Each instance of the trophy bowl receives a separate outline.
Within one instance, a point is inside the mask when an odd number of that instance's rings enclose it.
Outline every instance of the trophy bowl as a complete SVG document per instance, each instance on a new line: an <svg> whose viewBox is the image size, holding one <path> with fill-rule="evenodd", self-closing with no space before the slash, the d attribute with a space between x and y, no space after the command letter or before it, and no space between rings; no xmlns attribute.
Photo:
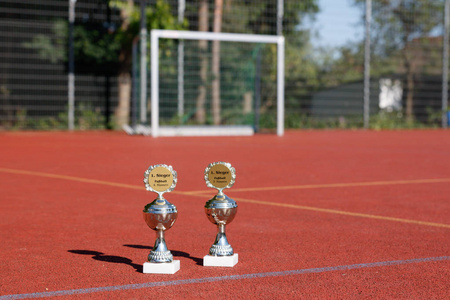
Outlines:
<svg viewBox="0 0 450 300"><path fill-rule="evenodd" d="M177 218L178 213L175 206L164 199L166 203L162 204L156 204L157 199L151 203L146 205L143 212L144 219L149 228L153 230L167 230L171 228L174 224Z"/></svg>
<svg viewBox="0 0 450 300"><path fill-rule="evenodd" d="M205 212L208 218L212 223L216 225L223 224L225 225L232 222L237 212L237 204L234 200L223 194L224 195L217 195L213 198L206 202L205 207Z"/></svg>

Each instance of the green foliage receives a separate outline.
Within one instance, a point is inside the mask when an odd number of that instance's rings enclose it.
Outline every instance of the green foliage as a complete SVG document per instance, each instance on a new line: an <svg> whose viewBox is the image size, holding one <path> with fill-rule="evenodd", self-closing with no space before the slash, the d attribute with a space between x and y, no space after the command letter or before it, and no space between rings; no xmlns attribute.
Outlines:
<svg viewBox="0 0 450 300"><path fill-rule="evenodd" d="M223 31L229 32L253 33L258 34L277 34L276 29L276 25L272 23L276 18L276 1L235 1L230 5L225 5L223 19ZM318 0L304 0L300 1L284 1L283 35L288 36L297 35L299 31L298 25L302 23L305 16L317 13L319 9L318 4ZM192 30L198 30L198 28L192 28Z"/></svg>
<svg viewBox="0 0 450 300"><path fill-rule="evenodd" d="M322 88L327 88L340 85L346 83L362 80L364 68L364 58L363 45L355 43L337 48L325 48L319 49L318 54L320 58L316 60L319 62L318 67L319 86Z"/></svg>
<svg viewBox="0 0 450 300"><path fill-rule="evenodd" d="M380 0L372 0L372 22L371 27L372 61L371 68L372 74L382 74L403 72L410 73L429 72L441 69L435 65L440 65L441 52L440 48L435 45L431 45L431 39L437 30L440 30L443 23L443 18L444 0L437 0L433 1L425 0L396 0L392 1ZM365 0L354 0L355 5L361 8L362 13L364 10ZM426 64L418 57L427 55ZM434 52L433 47L437 49ZM422 53L426 50L426 54Z"/></svg>
<svg viewBox="0 0 450 300"><path fill-rule="evenodd" d="M288 129L355 129L363 127L363 121L361 116L356 116L332 118L318 118L300 113L287 113L285 117L285 127ZM381 111L377 114L371 114L369 128L375 130L409 129L438 127L440 122L441 114L436 112L430 116L429 124L425 124L414 120L412 121L408 120L401 112L393 112ZM276 128L276 114L274 113L261 114L259 127L265 129L272 129Z"/></svg>
<svg viewBox="0 0 450 300"><path fill-rule="evenodd" d="M99 108L94 108L89 104L80 103L76 109L76 113L75 120L77 128L81 130L94 129L105 129L105 118L102 114Z"/></svg>
<svg viewBox="0 0 450 300"><path fill-rule="evenodd" d="M277 127L277 117L276 112L272 112L272 111L260 115L259 122L259 127L263 129L273 129Z"/></svg>
<svg viewBox="0 0 450 300"><path fill-rule="evenodd" d="M234 107L236 108L230 108L223 111L222 118L222 123L226 125L253 125L254 121L254 115L253 113L243 114L241 109L238 107Z"/></svg>
<svg viewBox="0 0 450 300"><path fill-rule="evenodd" d="M57 116L39 117L32 117L27 115L27 112L24 108L16 112L15 122L12 127L12 130L37 129L38 130L60 130L67 129L68 123L68 115L67 110L64 112L60 112ZM97 129L105 129L105 118L97 107L95 110L90 104L77 103L75 114L75 128L80 130Z"/></svg>
<svg viewBox="0 0 450 300"><path fill-rule="evenodd" d="M44 117L36 118L28 117L26 109L21 109L16 111L15 123L12 126L12 130L36 129L43 130L51 130L62 129L67 128L67 118L64 124L64 117L62 113L56 117Z"/></svg>
<svg viewBox="0 0 450 300"><path fill-rule="evenodd" d="M389 129L409 129L422 128L426 127L426 125L413 119L409 119L405 117L405 115L401 112L395 112L397 111L390 112L382 110L378 114L370 116L370 122L369 127L376 130Z"/></svg>
<svg viewBox="0 0 450 300"><path fill-rule="evenodd" d="M110 63L117 63L118 59L118 51L121 45L116 42L114 34L108 32L101 25L92 23L87 23L74 26L74 53L77 63L90 65L95 64L102 65ZM52 30L52 35L46 35L40 34L35 36L31 41L22 43L23 47L37 51L41 59L47 60L53 63L68 62L68 56L67 46L68 40L68 22L62 19L58 19L53 23Z"/></svg>
<svg viewBox="0 0 450 300"><path fill-rule="evenodd" d="M381 0L372 0L372 17L373 21L372 26L373 39L377 45L383 47L377 49L382 51L377 54L387 53L385 50L404 49L408 43L413 42L413 40L428 35L443 22L443 16L444 0L436 0L432 1L426 0L395 0L391 1ZM363 10L365 6L365 0L354 0L355 5L359 7Z"/></svg>
<svg viewBox="0 0 450 300"><path fill-rule="evenodd" d="M147 30L156 29L161 29L182 30L187 28L187 20L185 20L181 23L179 23L177 17L172 14L170 5L165 0L157 0L155 4L146 8L145 14L146 14ZM129 23L128 27L119 29L115 37L115 42L124 47L129 47L131 50L131 45L134 38L139 35L140 25L140 11L138 6L133 6L129 12ZM119 8L124 9L123 4L120 4L120 1L113 1L112 5Z"/></svg>
<svg viewBox="0 0 450 300"><path fill-rule="evenodd" d="M357 129L363 127L363 121L360 115L344 117L326 118L319 118L302 113L289 112L285 116L285 120L284 124L286 129ZM409 120L400 112L393 112L381 111L370 116L370 121L369 128L375 130L413 129L428 128L439 128L442 115L442 111L434 111L428 108L428 119L426 123L420 122L416 120ZM224 113L224 124L241 125L254 125L254 113L244 115L234 111L229 110ZM259 126L263 131L268 129L273 131L277 126L277 116L275 111L270 111L260 115ZM182 122L178 116L168 121L161 123L165 125L177 125L182 124L193 125L197 125L194 120L187 117ZM208 113L206 125L212 125L212 118Z"/></svg>
<svg viewBox="0 0 450 300"><path fill-rule="evenodd" d="M65 20L60 19L55 21L51 29L53 33L52 35L48 35L40 34L34 36L32 40L27 42L23 42L22 45L25 48L35 50L38 54L40 58L50 61L52 63L57 63L66 60L67 54L67 32L68 28L67 23Z"/></svg>
<svg viewBox="0 0 450 300"><path fill-rule="evenodd" d="M74 27L74 54L77 73L91 73L100 75L123 74L129 73L131 68L131 52L133 40L139 35L140 25L140 16L139 1L135 1L135 5L131 5L127 2L116 0L105 0L115 14L121 13L122 19L120 24L107 24L89 21L77 22ZM56 19L52 27L52 34L46 35L37 35L32 39L22 44L24 48L33 50L38 53L39 57L52 63L68 63L68 22L64 19ZM154 28L163 29L172 29L181 30L187 27L187 21L179 23L177 19L171 12L171 8L165 0L158 0L145 10L148 31ZM104 125L104 119L98 111L92 111L91 107L81 105L77 110L77 125L79 129L100 128ZM55 127L60 122L59 118L49 117L48 119L38 118L39 122L27 117L25 122L18 122L17 127L39 127L43 129ZM172 43L173 41L162 41L161 46Z"/></svg>
<svg viewBox="0 0 450 300"><path fill-rule="evenodd" d="M286 38L285 49L285 85L290 88L289 93L286 93L286 102L289 107L300 107L301 103L298 97L309 93L318 85L320 77L318 70L318 66L313 58L314 52L311 42L310 35L310 31L301 27L307 16L313 18L319 9L317 0L309 0L305 1L288 1L284 2L283 34ZM262 95L261 102L263 110L274 110L276 101L276 80L277 70L275 66L277 65L277 48L274 44L264 48L262 55L261 94ZM252 7L248 17L242 19L246 27L251 29L251 33L266 34L276 34L276 28L275 24L269 22L267 16L276 12L276 7L274 7L274 2L266 1L259 2L251 1L247 3Z"/></svg>
<svg viewBox="0 0 450 300"><path fill-rule="evenodd" d="M435 126L437 127L441 125L442 121L443 114L442 110L434 110L430 107L428 107L426 108L427 118L427 122L429 126Z"/></svg>
<svg viewBox="0 0 450 300"><path fill-rule="evenodd" d="M292 113L285 116L285 128L302 129L324 129L328 128L333 129L352 129L361 127L362 123L361 116L338 117L336 118L318 118L299 113Z"/></svg>
<svg viewBox="0 0 450 300"><path fill-rule="evenodd" d="M285 120L284 124L285 128L290 129L340 129L358 128L362 126L362 121L360 116L349 117L345 118L342 117L338 118L316 118L305 114L292 112L285 115ZM263 129L273 129L277 127L276 113L272 112L260 115L259 127Z"/></svg>
<svg viewBox="0 0 450 300"><path fill-rule="evenodd" d="M285 64L286 86L296 86L297 89L308 89L309 87L318 85L320 78L320 70L317 63L313 57L314 50L310 42L309 36L303 33L299 33L297 36L290 39L285 48ZM276 57L274 52L274 58Z"/></svg>
<svg viewBox="0 0 450 300"><path fill-rule="evenodd" d="M118 29L114 30L99 23L89 22L76 23L74 27L74 54L77 65L82 64L87 65L94 69L95 65L104 66L111 64L116 66L119 61L119 54L120 50L125 48L131 50L132 41L139 34L140 24L140 12L138 6L133 6L129 12L129 25L123 29L119 24ZM52 63L67 62L68 58L67 48L68 40L68 22L64 19L58 19L53 22L52 35L47 35L41 34L34 36L32 40L22 44L24 48L35 50L41 58L49 61ZM187 20L180 24L175 16L171 15L171 9L168 3L163 0L158 0L155 5L146 9L147 27L150 31L152 28L165 29L173 29L180 30L187 27ZM128 9L124 2L120 1L110 1L111 7L117 9Z"/></svg>
<svg viewBox="0 0 450 300"><path fill-rule="evenodd" d="M118 63L118 55L121 45L116 40L116 35L112 33L108 33L105 28L96 26L93 24L87 24L83 25L77 25L74 29L74 54L77 61L89 65L95 64L102 65Z"/></svg>

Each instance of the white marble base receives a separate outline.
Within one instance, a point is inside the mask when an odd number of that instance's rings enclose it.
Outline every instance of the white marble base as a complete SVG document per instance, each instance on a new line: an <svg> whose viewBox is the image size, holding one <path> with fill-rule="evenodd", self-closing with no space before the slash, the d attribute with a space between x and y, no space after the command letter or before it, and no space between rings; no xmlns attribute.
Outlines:
<svg viewBox="0 0 450 300"><path fill-rule="evenodd" d="M236 252L234 255L230 256L214 256L208 255L204 256L203 261L203 266L207 266L226 267L231 267L235 266L238 262L238 255Z"/></svg>
<svg viewBox="0 0 450 300"><path fill-rule="evenodd" d="M180 260L174 260L173 262L169 263L155 263L145 262L143 265L143 273L162 274L173 274L177 272L180 268Z"/></svg>

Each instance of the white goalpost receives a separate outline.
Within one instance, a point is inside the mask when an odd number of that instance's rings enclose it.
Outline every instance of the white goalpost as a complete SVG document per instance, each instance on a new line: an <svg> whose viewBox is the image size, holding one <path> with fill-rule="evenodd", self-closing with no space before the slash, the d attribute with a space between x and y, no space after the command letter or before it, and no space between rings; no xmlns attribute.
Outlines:
<svg viewBox="0 0 450 300"><path fill-rule="evenodd" d="M166 39L193 40L221 41L228 42L254 43L267 44L277 44L277 112L277 135L282 136L284 133L284 47L285 41L283 36L258 35L252 34L220 33L189 31L167 30L159 30L155 29L151 31L151 127L151 135L154 137L162 136L185 135L233 135L226 126L216 126L214 130L208 133L202 132L200 126L184 126L187 128L176 127L160 126L159 117L159 109L160 105L159 96L159 40L162 38ZM249 135L248 131L243 135Z"/></svg>

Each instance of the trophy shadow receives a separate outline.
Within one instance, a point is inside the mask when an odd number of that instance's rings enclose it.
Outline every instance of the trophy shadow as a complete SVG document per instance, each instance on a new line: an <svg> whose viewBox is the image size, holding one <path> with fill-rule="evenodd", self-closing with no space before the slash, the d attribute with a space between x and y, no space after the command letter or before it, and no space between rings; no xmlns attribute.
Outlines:
<svg viewBox="0 0 450 300"><path fill-rule="evenodd" d="M192 260L198 265L203 265L203 260L204 259L191 256L190 254L182 251L174 250L170 250L173 256L176 257L182 257L187 258ZM154 247L142 245L136 245L126 244L122 246L139 249L146 249L150 250Z"/></svg>
<svg viewBox="0 0 450 300"><path fill-rule="evenodd" d="M69 253L77 254L82 255L87 255L92 256L92 259L104 262L125 264L130 266L134 268L136 272L143 273L143 266L138 264L133 263L131 259L125 257L110 255L106 255L103 253L98 251L88 250L68 250Z"/></svg>

